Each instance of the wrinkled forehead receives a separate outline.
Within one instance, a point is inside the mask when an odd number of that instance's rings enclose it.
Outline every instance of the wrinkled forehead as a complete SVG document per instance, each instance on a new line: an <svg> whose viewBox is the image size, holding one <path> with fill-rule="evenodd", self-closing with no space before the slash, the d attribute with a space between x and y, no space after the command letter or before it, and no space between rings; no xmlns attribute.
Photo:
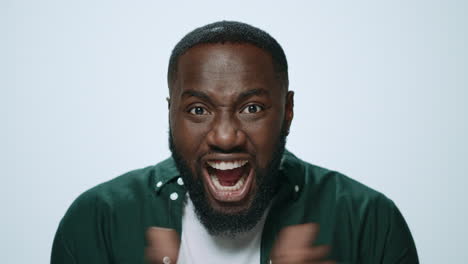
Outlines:
<svg viewBox="0 0 468 264"><path fill-rule="evenodd" d="M251 44L238 44L227 43L223 44L204 44L198 45L190 49L183 55L179 58L177 74L174 86L177 90L194 89L200 86L210 86L214 85L231 87L236 85L247 86L259 86L274 87L280 84L276 75L272 58L267 52Z"/></svg>

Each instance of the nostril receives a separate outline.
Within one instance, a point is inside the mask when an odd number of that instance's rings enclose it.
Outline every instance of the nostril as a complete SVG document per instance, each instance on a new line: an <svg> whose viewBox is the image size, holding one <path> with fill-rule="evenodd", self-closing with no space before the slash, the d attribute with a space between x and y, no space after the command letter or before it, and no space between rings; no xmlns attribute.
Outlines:
<svg viewBox="0 0 468 264"><path fill-rule="evenodd" d="M245 134L241 131L237 129L239 128L232 122L224 121L225 122L220 122L213 126L207 135L206 139L208 144L214 152L225 153L240 152L244 152L246 140Z"/></svg>
<svg viewBox="0 0 468 264"><path fill-rule="evenodd" d="M215 145L212 145L211 148L212 152L223 153L221 154L234 153L244 153L247 151L241 146L235 146L228 148L223 148L219 146Z"/></svg>

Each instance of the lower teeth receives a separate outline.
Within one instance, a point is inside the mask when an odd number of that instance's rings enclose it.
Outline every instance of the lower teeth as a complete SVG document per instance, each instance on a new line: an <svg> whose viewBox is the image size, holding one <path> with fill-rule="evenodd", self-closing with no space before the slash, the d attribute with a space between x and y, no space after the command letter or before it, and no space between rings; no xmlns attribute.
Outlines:
<svg viewBox="0 0 468 264"><path fill-rule="evenodd" d="M243 185L245 181L245 176L243 176L239 179L235 185L231 186L222 186L217 177L218 176L212 175L210 175L210 176L215 187L220 190L225 191L235 191L240 189Z"/></svg>

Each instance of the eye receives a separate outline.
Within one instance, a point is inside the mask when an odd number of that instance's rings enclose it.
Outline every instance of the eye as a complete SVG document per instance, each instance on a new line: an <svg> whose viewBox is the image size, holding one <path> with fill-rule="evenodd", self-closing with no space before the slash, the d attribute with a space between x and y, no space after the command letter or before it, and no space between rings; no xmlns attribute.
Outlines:
<svg viewBox="0 0 468 264"><path fill-rule="evenodd" d="M197 106L198 107L193 107L189 109L189 113L195 115L207 115L208 113L208 112L205 108Z"/></svg>
<svg viewBox="0 0 468 264"><path fill-rule="evenodd" d="M257 104L251 104L247 106L240 112L243 113L251 113L249 114L257 113L264 110L265 109L261 106Z"/></svg>

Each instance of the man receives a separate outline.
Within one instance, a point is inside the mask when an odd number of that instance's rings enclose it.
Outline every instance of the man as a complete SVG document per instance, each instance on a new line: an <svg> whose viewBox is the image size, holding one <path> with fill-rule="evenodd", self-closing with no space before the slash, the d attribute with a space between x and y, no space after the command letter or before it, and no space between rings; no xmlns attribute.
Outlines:
<svg viewBox="0 0 468 264"><path fill-rule="evenodd" d="M264 31L243 23L222 21L196 29L184 37L175 47L170 58L168 74L169 98L169 141L172 157L156 165L130 172L85 192L73 203L60 223L54 242L51 263L189 263L418 263L416 249L408 227L393 202L381 194L341 174L306 163L285 150L285 143L293 117L293 92L288 90L288 68L286 58L280 45Z"/></svg>

